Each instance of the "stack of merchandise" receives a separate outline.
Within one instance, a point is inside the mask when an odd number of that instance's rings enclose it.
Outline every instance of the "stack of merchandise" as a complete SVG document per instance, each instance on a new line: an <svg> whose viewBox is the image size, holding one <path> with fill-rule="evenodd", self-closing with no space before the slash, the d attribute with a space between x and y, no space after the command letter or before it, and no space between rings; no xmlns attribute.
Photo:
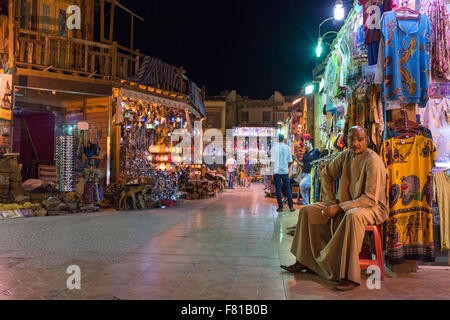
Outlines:
<svg viewBox="0 0 450 320"><path fill-rule="evenodd" d="M75 188L75 165L77 154L77 138L74 136L65 135L67 136L61 136L57 138L56 147L56 164L58 171L57 175L58 179L59 187L59 191L64 192L73 192Z"/></svg>

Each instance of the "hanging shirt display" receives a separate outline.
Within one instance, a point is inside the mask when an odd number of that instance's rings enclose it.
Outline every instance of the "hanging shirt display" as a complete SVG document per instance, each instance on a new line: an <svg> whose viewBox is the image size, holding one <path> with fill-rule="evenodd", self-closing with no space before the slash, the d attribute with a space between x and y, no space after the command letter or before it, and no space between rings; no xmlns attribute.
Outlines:
<svg viewBox="0 0 450 320"><path fill-rule="evenodd" d="M445 0L421 0L421 12L425 14L429 17L431 26L432 45L431 50L431 62L432 80L440 82L445 82L450 81L450 17L447 10Z"/></svg>
<svg viewBox="0 0 450 320"><path fill-rule="evenodd" d="M438 203L439 210L440 232L441 250L450 250L450 174L446 173L444 170L435 174L433 178L433 181L437 191L436 195L436 199Z"/></svg>
<svg viewBox="0 0 450 320"><path fill-rule="evenodd" d="M425 109L419 109L422 124L431 130L434 142L437 149L437 160L440 162L448 162L450 159L450 99L446 98L438 98L434 99L430 99Z"/></svg>
<svg viewBox="0 0 450 320"><path fill-rule="evenodd" d="M368 52L368 57L369 65L376 65L378 59L379 41L380 43L381 33L379 27L376 23L376 19L380 19L383 13L393 10L397 6L394 0L359 0L359 4L363 6L364 34L364 41L367 46ZM374 6L378 7L377 11L369 10L369 9Z"/></svg>
<svg viewBox="0 0 450 320"><path fill-rule="evenodd" d="M432 215L432 207L433 192L431 172L436 155L436 150L432 140L419 135L403 140L393 138L382 143L381 154L382 158L386 165L388 178L387 183L387 191L389 207L389 217L387 221L386 254L387 259L393 264L403 263L406 259L413 260L420 260L433 263L435 256L434 251Z"/></svg>
<svg viewBox="0 0 450 320"><path fill-rule="evenodd" d="M396 12L392 11L384 14L381 24L381 29L385 44L384 51L384 80L385 88L384 97L385 101L393 101L398 100L409 103L418 103L420 107L425 107L428 100L430 61L429 49L431 45L430 22L426 15L420 14L417 18L409 19L398 19Z"/></svg>
<svg viewBox="0 0 450 320"><path fill-rule="evenodd" d="M343 132L345 141L350 128L357 125L365 128L370 137L370 141L374 150L378 150L381 142L381 137L383 132L384 124L382 106L380 98L380 89L378 85L369 85L362 83L354 90L350 97L347 110Z"/></svg>

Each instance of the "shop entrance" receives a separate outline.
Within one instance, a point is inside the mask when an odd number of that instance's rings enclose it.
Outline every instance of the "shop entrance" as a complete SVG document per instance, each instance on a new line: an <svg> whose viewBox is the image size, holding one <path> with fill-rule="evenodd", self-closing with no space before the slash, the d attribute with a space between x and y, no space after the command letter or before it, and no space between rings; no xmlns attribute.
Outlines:
<svg viewBox="0 0 450 320"><path fill-rule="evenodd" d="M102 166L106 172L109 168L109 157L107 145L110 134L110 96L102 96L94 94L37 88L15 86L13 116L11 138L11 150L16 156L21 169L22 181L30 179L38 179L44 182L57 183L57 165L56 161L57 153L57 137L68 134L68 130L77 135L82 133L78 129L79 122L88 123L88 128L82 135L84 141L88 139L94 141L99 145L103 159Z"/></svg>

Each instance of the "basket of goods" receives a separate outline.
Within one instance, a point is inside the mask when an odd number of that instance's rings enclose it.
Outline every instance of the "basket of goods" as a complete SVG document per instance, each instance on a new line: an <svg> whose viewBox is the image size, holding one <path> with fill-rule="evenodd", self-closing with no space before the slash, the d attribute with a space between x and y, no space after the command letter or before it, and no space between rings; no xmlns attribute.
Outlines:
<svg viewBox="0 0 450 320"><path fill-rule="evenodd" d="M60 210L59 211L61 202L59 198L55 197L49 197L44 203L45 206L47 210L47 214L50 215L58 215Z"/></svg>
<svg viewBox="0 0 450 320"><path fill-rule="evenodd" d="M38 217L42 217L47 215L47 211L42 205L38 203L34 203L33 205L32 203L32 208L34 215Z"/></svg>
<svg viewBox="0 0 450 320"><path fill-rule="evenodd" d="M0 175L0 196L3 197L7 198L9 194L10 182L10 177L5 175Z"/></svg>

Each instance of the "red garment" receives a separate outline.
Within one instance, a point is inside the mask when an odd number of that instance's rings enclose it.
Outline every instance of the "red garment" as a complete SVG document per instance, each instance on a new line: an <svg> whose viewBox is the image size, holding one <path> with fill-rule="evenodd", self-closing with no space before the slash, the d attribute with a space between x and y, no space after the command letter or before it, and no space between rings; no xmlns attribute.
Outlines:
<svg viewBox="0 0 450 320"><path fill-rule="evenodd" d="M365 44L369 44L373 42L379 42L381 38L381 29L368 29L367 24L368 19L369 21L370 16L367 12L368 8L373 5L377 5L380 9L380 15L379 19L381 20L382 14L386 12L391 11L397 8L397 3L393 0L358 0L359 5L363 5L363 21L365 40Z"/></svg>

